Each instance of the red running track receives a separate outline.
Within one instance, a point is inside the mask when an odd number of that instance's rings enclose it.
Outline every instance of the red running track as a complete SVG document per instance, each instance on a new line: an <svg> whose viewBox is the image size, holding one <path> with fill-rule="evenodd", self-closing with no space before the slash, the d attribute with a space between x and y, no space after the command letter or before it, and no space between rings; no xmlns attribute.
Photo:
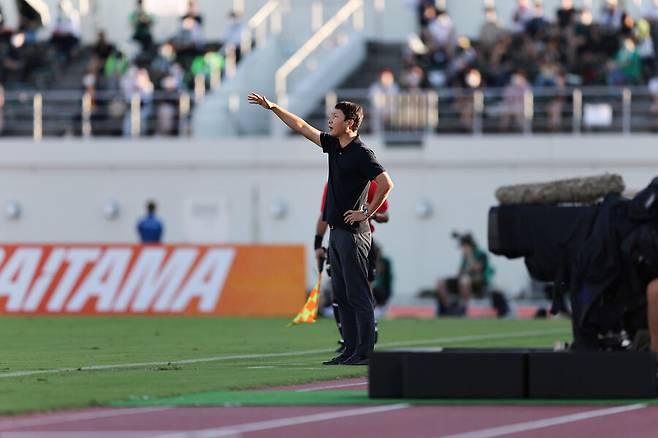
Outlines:
<svg viewBox="0 0 658 438"><path fill-rule="evenodd" d="M117 437L138 438L261 437L312 438L333 437L375 437L432 438L437 437L482 438L497 436L528 437L658 437L658 406L630 405L622 407L592 406L563 407L421 406L392 405L388 406L289 407L253 407L145 408L91 409L82 411L33 415L0 419L0 437L68 438L87 437L94 438Z"/></svg>

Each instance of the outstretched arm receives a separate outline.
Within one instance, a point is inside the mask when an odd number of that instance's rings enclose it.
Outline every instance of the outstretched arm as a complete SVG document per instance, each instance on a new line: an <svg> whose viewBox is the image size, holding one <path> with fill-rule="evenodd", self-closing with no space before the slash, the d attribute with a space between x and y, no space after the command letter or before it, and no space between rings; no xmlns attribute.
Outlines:
<svg viewBox="0 0 658 438"><path fill-rule="evenodd" d="M305 120L281 107L277 104L270 101L264 96L252 92L248 97L249 103L257 105L272 111L289 127L298 133L302 135L317 145L321 146L320 136L322 132L308 124Z"/></svg>

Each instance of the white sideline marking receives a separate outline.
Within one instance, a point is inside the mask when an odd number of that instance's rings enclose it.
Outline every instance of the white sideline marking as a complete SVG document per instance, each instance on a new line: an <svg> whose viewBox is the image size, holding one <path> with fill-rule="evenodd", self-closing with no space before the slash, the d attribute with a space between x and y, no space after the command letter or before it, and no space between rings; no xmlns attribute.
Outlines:
<svg viewBox="0 0 658 438"><path fill-rule="evenodd" d="M88 412L69 413L49 415L45 417L35 418L23 418L13 419L9 418L2 421L0 419L0 430L10 430L22 428L78 421L90 420L129 415L142 414L173 409L170 407L159 407L157 408L122 408L110 411ZM0 435L4 436L4 432Z"/></svg>
<svg viewBox="0 0 658 438"><path fill-rule="evenodd" d="M606 416L618 414L641 409L646 408L648 404L635 404L583 412L544 419L491 428L475 431L457 434L442 436L439 438L487 438L503 436L509 434L529 431L559 425Z"/></svg>
<svg viewBox="0 0 658 438"><path fill-rule="evenodd" d="M35 375L83 371L92 371L152 367L156 366L181 365L247 359L260 359L301 356L333 352L333 349L315 349L310 350L276 353L232 355L170 361L97 365L78 367L38 370L28 370L5 373L0 373L0 379L4 378L23 377ZM382 343L380 347L393 347L414 346L443 343L452 343L489 340L522 338L568 333L567 329L545 330L478 335L427 339L423 340L401 341Z"/></svg>
<svg viewBox="0 0 658 438"><path fill-rule="evenodd" d="M293 417L246 423L216 428L199 430L192 432L177 432L166 434L153 436L150 438L184 438L192 436L196 438L209 438L233 436L238 436L243 433L262 431L324 421L340 419L350 417L381 413L409 408L409 404L397 404L393 405L359 408L305 415Z"/></svg>
<svg viewBox="0 0 658 438"><path fill-rule="evenodd" d="M359 383L339 384L331 385L319 386L308 388L299 389L294 392L309 392L325 390L330 389L337 389L349 387L362 386L366 386L368 382L364 381Z"/></svg>

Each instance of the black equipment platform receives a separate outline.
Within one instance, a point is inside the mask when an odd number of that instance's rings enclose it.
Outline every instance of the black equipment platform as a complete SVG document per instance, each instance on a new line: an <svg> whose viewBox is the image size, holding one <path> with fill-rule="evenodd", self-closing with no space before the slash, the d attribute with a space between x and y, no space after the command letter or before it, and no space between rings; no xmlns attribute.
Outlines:
<svg viewBox="0 0 658 438"><path fill-rule="evenodd" d="M426 398L465 399L472 398L495 399L601 399L624 398L653 398L657 396L657 372L656 354L652 352L558 352L540 349L454 349L422 349L377 351L371 356L369 368L369 397L374 398Z"/></svg>

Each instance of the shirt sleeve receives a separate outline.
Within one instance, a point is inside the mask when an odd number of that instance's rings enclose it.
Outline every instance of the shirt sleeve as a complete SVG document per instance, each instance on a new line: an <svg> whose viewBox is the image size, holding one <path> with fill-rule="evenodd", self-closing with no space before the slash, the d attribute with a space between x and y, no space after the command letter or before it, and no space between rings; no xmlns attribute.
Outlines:
<svg viewBox="0 0 658 438"><path fill-rule="evenodd" d="M362 165L361 170L367 179L371 181L373 180L385 171L385 170L377 160L372 150L366 149L363 155Z"/></svg>
<svg viewBox="0 0 658 438"><path fill-rule="evenodd" d="M336 148L336 143L337 139L329 134L323 132L320 136L320 140L323 151L323 152L328 154L333 152Z"/></svg>

